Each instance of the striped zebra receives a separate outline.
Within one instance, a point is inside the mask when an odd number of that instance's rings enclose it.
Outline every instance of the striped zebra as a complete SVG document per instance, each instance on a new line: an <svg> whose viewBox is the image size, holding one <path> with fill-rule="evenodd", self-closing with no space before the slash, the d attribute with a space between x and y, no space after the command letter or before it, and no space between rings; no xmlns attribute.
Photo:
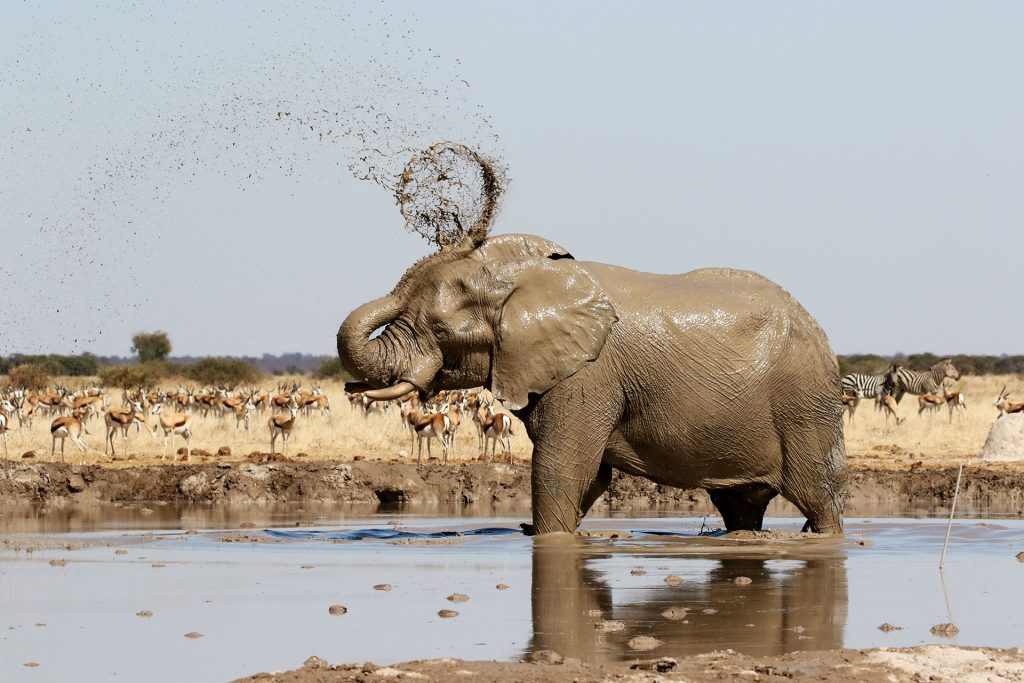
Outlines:
<svg viewBox="0 0 1024 683"><path fill-rule="evenodd" d="M915 395L938 394L940 385L947 377L958 381L961 375L950 359L946 358L933 365L928 371L918 372L903 367L895 366L887 374L891 376L894 387L893 396L898 404L902 397L906 393Z"/></svg>
<svg viewBox="0 0 1024 683"><path fill-rule="evenodd" d="M842 393L845 395L860 398L877 398L881 391L886 377L885 373L878 375L872 375L860 373L850 373L842 378L841 382L842 386Z"/></svg>

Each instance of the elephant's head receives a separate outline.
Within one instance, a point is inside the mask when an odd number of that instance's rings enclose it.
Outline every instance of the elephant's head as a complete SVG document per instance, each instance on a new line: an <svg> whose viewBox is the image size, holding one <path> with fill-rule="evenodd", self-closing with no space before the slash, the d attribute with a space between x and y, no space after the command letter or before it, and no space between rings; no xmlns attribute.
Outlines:
<svg viewBox="0 0 1024 683"><path fill-rule="evenodd" d="M612 305L599 284L565 249L541 237L511 234L487 238L484 230L472 230L461 242L448 246L412 265L389 295L356 308L341 325L337 339L339 356L348 373L377 389L369 394L376 399L394 398L414 389L428 392L485 385L512 411L526 406L530 394L542 394L579 370L584 364L597 358L617 317Z"/></svg>

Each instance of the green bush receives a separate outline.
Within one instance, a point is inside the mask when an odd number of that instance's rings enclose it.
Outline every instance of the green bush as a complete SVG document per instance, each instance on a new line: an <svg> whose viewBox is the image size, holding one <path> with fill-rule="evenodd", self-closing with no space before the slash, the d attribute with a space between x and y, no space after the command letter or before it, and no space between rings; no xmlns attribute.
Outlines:
<svg viewBox="0 0 1024 683"><path fill-rule="evenodd" d="M21 364L10 369L9 374L8 382L11 388L38 391L43 389L50 383L50 377L44 368L39 365L33 364Z"/></svg>
<svg viewBox="0 0 1024 683"><path fill-rule="evenodd" d="M48 374L54 376L94 376L98 369L98 364L95 358L89 355L67 356L54 354L40 355L13 354L0 360L0 373L9 373L14 368L20 365L30 364L41 367Z"/></svg>
<svg viewBox="0 0 1024 683"><path fill-rule="evenodd" d="M167 363L157 361L143 364L111 365L100 368L98 373L101 384L106 387L123 389L141 387L152 387L157 385L164 379L170 375L175 374L175 367Z"/></svg>
<svg viewBox="0 0 1024 683"><path fill-rule="evenodd" d="M242 384L259 382L262 378L261 372L252 364L242 359L217 357L207 357L190 366L183 368L184 374L189 378L204 385L224 385L232 387Z"/></svg>

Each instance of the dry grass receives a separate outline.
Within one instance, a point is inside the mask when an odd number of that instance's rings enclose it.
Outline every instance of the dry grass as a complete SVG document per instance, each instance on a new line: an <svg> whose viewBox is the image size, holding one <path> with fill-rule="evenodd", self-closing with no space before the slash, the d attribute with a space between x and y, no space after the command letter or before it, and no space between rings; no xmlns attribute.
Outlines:
<svg viewBox="0 0 1024 683"><path fill-rule="evenodd" d="M353 410L345 396L341 382L323 381L320 386L331 402L331 417L314 413L308 418L301 414L288 442L288 458L306 460L350 460L357 455L371 459L415 461L416 447L408 429L403 426L397 406L388 413L364 416L361 410ZM261 416L252 413L249 431L237 426L233 415L223 419L211 416L192 415L192 448L215 454L223 445L231 449L231 455L216 460L241 460L253 452L270 453L269 412ZM87 426L90 435L84 437L91 448L84 456L69 440L65 447L65 457L73 462L112 463L125 466L159 462L163 443L162 431L155 440L150 434L130 429L126 451L133 457L114 461L104 454L104 423L94 418ZM17 457L30 450L36 451L38 460L49 460L51 445L49 416L35 419L32 429L16 430L9 434L10 455ZM476 459L479 455L476 428L468 414L463 417L449 461ZM532 448L522 424L513 417L512 455L517 459L529 458ZM121 406L120 392L110 390L107 401L113 406ZM289 383L293 380L309 388L308 378L280 378ZM440 445L436 440L431 447L436 458L443 454ZM82 385L68 378L60 384L71 387ZM115 447L121 455L121 435L115 435ZM183 445L181 437L174 437L175 451ZM156 416L150 416L148 423L150 430L157 423ZM282 443L280 436L276 443L276 452L281 453ZM423 443L423 459L427 459L427 444ZM497 458L502 459L502 446L498 445ZM166 389L173 391L174 385L167 385ZM60 442L56 453L59 460Z"/></svg>
<svg viewBox="0 0 1024 683"><path fill-rule="evenodd" d="M907 418L897 427L891 418L887 422L883 413L875 411L873 400L863 400L857 411L854 424L845 426L847 453L851 459L886 460L905 463L921 460L928 462L946 461L952 464L977 455L984 443L990 428L999 414L993 404L1000 389L1006 384L1019 396L1024 389L1024 382L1016 375L1004 376L965 376L953 387L965 395L967 410L961 414L954 413L952 423L945 407L936 412L927 410L919 415L917 397L909 395L904 397L899 407L900 416Z"/></svg>
<svg viewBox="0 0 1024 683"><path fill-rule="evenodd" d="M966 395L968 410L950 424L946 409L918 416L916 397L906 396L899 408L906 421L897 427L874 410L873 401L865 400L860 404L854 425L846 425L847 451L851 461L904 467L917 461L954 463L976 455L998 413L992 404L1001 387L1006 383L1017 396L1024 396L1024 382L1017 376L964 377L956 387ZM388 414L366 416L350 407L340 382L324 382L322 388L331 401L332 417L315 414L308 418L301 415L288 444L288 458L303 460L351 459L357 456L378 460L413 461L417 451L409 432L402 426L397 409ZM193 416L193 448L214 454L225 445L233 455L216 459L239 461L254 452L269 452L268 415L252 417L250 430L236 429L234 417L224 418ZM159 462L163 436L155 439L145 432L130 431L127 448L130 458L114 460L103 454L104 425L95 419L87 426L92 435L84 437L91 448L84 456L69 441L65 453L72 462L100 463L126 466ZM37 418L33 428L9 433L10 454L15 458L28 451L36 450L38 460L48 460L50 450L49 417ZM475 427L467 415L458 433L452 459L462 461L478 458L479 451ZM532 449L522 424L514 419L512 449L516 460L529 459ZM118 392L111 392L111 404L120 405ZM60 381L67 386L76 386L71 378ZM440 445L434 442L434 455L441 455ZM114 439L120 455L121 444L119 435ZM175 439L175 450L183 444L180 437ZM293 378L302 385L305 378ZM156 419L151 417L149 423L151 429ZM279 438L276 450L282 450Z"/></svg>

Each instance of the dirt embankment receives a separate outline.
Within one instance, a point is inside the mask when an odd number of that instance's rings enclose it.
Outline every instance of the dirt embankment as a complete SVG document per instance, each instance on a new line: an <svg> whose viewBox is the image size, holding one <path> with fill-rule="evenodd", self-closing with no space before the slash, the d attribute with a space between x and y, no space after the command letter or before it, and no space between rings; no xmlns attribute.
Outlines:
<svg viewBox="0 0 1024 683"><path fill-rule="evenodd" d="M369 663L332 666L318 657L311 657L301 669L278 673L266 673L240 680L249 683L331 683L400 680L438 681L467 680L483 683L509 683L516 681L551 683L573 680L581 683L675 681L707 682L744 680L769 682L800 681L846 682L851 681L889 681L899 683L938 680L1024 681L1024 652L1018 649L1008 650L943 646L927 646L907 649L844 650L794 653L776 657L752 657L728 651L711 653L678 660L668 658L639 660L633 664L590 665L547 651L535 653L531 662L511 663L446 659L411 662L384 667Z"/></svg>
<svg viewBox="0 0 1024 683"><path fill-rule="evenodd" d="M527 509L530 503L530 466L476 463L445 466L369 461L346 462L320 461L315 462L230 462L113 468L94 465L71 466L54 463L10 463L6 472L0 471L0 504L65 505L92 503L191 503L246 504L307 502L370 504L381 503L439 504L455 505L488 504ZM956 467L915 464L903 469L859 465L851 468L848 515L941 509L949 504L956 476ZM962 510L979 509L1015 513L1024 512L1024 467L1002 463L970 465L965 471L958 505ZM676 507L682 510L711 511L710 503L704 490L684 490L655 484L645 479L617 473L607 499L618 508Z"/></svg>

